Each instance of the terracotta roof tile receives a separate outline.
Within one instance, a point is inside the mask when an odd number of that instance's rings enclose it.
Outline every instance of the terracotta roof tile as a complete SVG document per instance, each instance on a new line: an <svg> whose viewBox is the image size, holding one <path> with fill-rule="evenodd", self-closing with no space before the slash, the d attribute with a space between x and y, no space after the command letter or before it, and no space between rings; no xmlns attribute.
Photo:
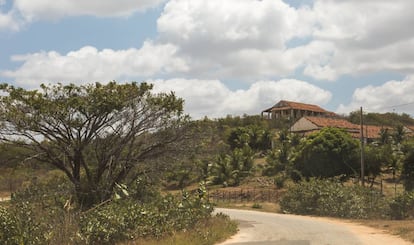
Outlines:
<svg viewBox="0 0 414 245"><path fill-rule="evenodd" d="M304 110L319 112L327 112L327 111L320 107L316 105L310 104L301 103L297 102L287 101L282 100L277 104L282 103L288 105L286 106L293 109Z"/></svg>
<svg viewBox="0 0 414 245"><path fill-rule="evenodd" d="M379 137L381 130L384 127L377 126L368 125L364 126L364 137L367 138L372 139L379 138Z"/></svg>
<svg viewBox="0 0 414 245"><path fill-rule="evenodd" d="M272 107L268 109L264 110L264 112L276 111L283 110L293 109L311 111L324 113L328 113L335 114L324 109L316 105L303 103L282 100L280 101Z"/></svg>
<svg viewBox="0 0 414 245"><path fill-rule="evenodd" d="M346 129L358 130L359 129L359 125L354 124L343 119L335 118L314 117L304 117L319 127L334 127Z"/></svg>
<svg viewBox="0 0 414 245"><path fill-rule="evenodd" d="M414 125L406 125L405 127L414 132Z"/></svg>
<svg viewBox="0 0 414 245"><path fill-rule="evenodd" d="M306 117L307 119L315 124L319 127L334 127L346 129L349 131L354 138L360 138L360 125L354 124L342 119L326 118L316 117ZM369 125L364 125L363 129L364 131L364 138L374 139L379 138L379 137L381 130L385 127Z"/></svg>

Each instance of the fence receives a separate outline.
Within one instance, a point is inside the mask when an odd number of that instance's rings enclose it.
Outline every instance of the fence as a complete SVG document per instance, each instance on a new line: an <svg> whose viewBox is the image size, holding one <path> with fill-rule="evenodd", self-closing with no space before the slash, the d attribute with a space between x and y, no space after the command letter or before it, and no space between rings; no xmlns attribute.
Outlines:
<svg viewBox="0 0 414 245"><path fill-rule="evenodd" d="M240 189L230 190L223 189L210 191L208 192L210 202L227 202L231 203L240 202L278 202L280 196L280 192L276 190L272 189Z"/></svg>

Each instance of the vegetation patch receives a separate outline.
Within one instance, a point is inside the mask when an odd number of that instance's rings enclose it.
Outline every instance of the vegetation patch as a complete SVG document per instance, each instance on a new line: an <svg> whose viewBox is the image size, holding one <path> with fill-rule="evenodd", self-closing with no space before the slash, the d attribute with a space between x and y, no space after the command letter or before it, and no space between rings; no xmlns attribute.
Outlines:
<svg viewBox="0 0 414 245"><path fill-rule="evenodd" d="M310 179L310 181L304 181L288 189L286 193L282 198L280 202L282 212L306 215L328 216L346 218L359 218L357 219L376 217L382 217L388 210L386 199L377 191L359 186L346 186L337 181Z"/></svg>
<svg viewBox="0 0 414 245"><path fill-rule="evenodd" d="M158 239L178 232L190 230L201 222L207 222L211 217L213 207L206 198L206 189L202 186L194 193L183 192L177 196L168 195L164 196L158 195L145 202L129 197L119 199L115 198L94 207L86 211L72 208L69 201L64 202L65 197L69 197L56 184L56 187L46 186L32 186L24 191L14 194L9 206L3 206L0 210L0 244L113 244L120 241L133 241L137 239Z"/></svg>
<svg viewBox="0 0 414 245"><path fill-rule="evenodd" d="M174 245L178 244L183 245L191 245L195 244L202 245L212 245L217 243L223 241L233 235L237 232L237 224L235 221L231 221L228 216L222 214L218 214L212 218L197 223L194 227L188 230L177 232L167 236L157 239L139 239L131 244L150 245L156 245L160 244L169 245Z"/></svg>

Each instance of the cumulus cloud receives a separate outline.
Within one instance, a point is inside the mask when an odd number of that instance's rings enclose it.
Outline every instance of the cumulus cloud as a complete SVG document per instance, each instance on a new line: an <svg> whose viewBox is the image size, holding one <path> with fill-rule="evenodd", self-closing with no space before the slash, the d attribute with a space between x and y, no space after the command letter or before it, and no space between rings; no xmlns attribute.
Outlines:
<svg viewBox="0 0 414 245"><path fill-rule="evenodd" d="M86 0L88 1L80 0L14 0L12 7L7 13L3 13L2 8L5 4L5 0L0 0L0 30L9 30L18 31L21 27L38 20L57 20L65 17L78 16L114 17L126 17L138 12L142 12L150 8L156 7L167 0Z"/></svg>
<svg viewBox="0 0 414 245"><path fill-rule="evenodd" d="M179 58L175 57L176 47L170 44L160 45L155 45L150 41L146 41L140 49L114 50L110 49L98 50L95 47L87 46L80 49L63 55L55 51L34 53L30 54L13 56L12 60L16 62L23 62L22 66L15 70L2 71L0 75L14 79L20 86L31 87L36 86L42 82L85 82L103 81L125 79L132 77L140 77L151 76L155 74L170 73L174 71L184 71L188 68L186 63Z"/></svg>
<svg viewBox="0 0 414 245"><path fill-rule="evenodd" d="M414 31L411 27L414 22L414 17L411 12L414 7L414 2L410 0L404 0L388 1L384 0L376 1L362 1L316 0L313 6L311 14L315 24L312 36L312 40L328 42L333 47L320 51L319 58L314 56L311 64L306 64L305 74L318 79L334 80L345 74L358 74L385 70L398 72L404 74L414 71L414 53L410 47L414 44ZM330 57L328 62L324 61L326 55Z"/></svg>
<svg viewBox="0 0 414 245"><path fill-rule="evenodd" d="M0 30L9 30L16 31L20 29L20 25L17 21L13 16L11 12L4 14L0 12Z"/></svg>
<svg viewBox="0 0 414 245"><path fill-rule="evenodd" d="M315 0L312 6L295 8L280 0L216 1L172 0L167 3L157 23L161 41L171 43L178 47L179 53L187 62L192 64L189 74L205 77L214 77L250 80L261 78L282 77L289 77L299 68L303 68L303 74L319 80L334 81L343 75L350 74L355 75L378 71L391 71L405 74L414 72L414 52L411 48L414 44L414 29L410 28L414 20L411 10L414 6L414 1L408 0L385 1L363 1ZM295 47L289 47L290 42L301 39Z"/></svg>
<svg viewBox="0 0 414 245"><path fill-rule="evenodd" d="M87 47L64 54L53 51L39 52L23 55L15 55L12 59L23 64L14 70L3 71L0 75L17 80L21 84L54 81L106 81L112 79L120 80L138 77L180 77L214 81L239 80L251 82L293 77L300 72L315 79L333 81L344 75L351 74L355 76L364 73L383 71L390 71L405 75L414 73L414 29L410 27L414 22L414 16L411 12L414 7L414 0L371 0L367 1L353 0L315 0L311 6L294 7L289 5L289 1L275 0L228 0L224 1L182 0L168 0L157 22L159 36L154 40L145 42L142 46L135 49L115 50L110 49L98 50L93 47ZM12 11L16 11L28 21L44 18L60 18L66 16L84 15L105 16L125 16L160 4L163 0L154 1L144 0L139 1L125 0L88 1L72 0L15 0ZM0 15L0 28L15 23L12 12Z"/></svg>
<svg viewBox="0 0 414 245"><path fill-rule="evenodd" d="M304 8L296 9L280 0L265 0L259 1L253 0L241 1L237 0L215 1L171 0L166 5L162 14L157 22L161 41L172 43L179 48L180 54L188 60L192 65L193 74L200 74L200 71L208 71L209 75L224 77L256 78L260 77L283 76L291 74L297 66L301 64L301 60L292 58L292 53L287 50L286 43L291 39L304 37L311 33L311 22L307 18L309 10Z"/></svg>
<svg viewBox="0 0 414 245"><path fill-rule="evenodd" d="M380 86L372 86L372 85L356 89L352 97L352 101L350 104L346 105L341 104L337 110L340 113L348 113L357 110L362 106L366 110L370 112L390 112L388 111L402 112L414 114L414 100L412 95L414 94L414 76L409 76L401 81L389 81Z"/></svg>
<svg viewBox="0 0 414 245"><path fill-rule="evenodd" d="M185 100L185 111L190 114L193 118L201 118L205 116L212 118L217 118L229 115L241 115L245 114L254 115L260 114L262 110L269 108L281 99L305 102L324 105L331 99L331 93L306 82L292 79L285 79L278 81L258 81L254 83L248 88L234 91L227 88L224 83L218 80L179 79L170 79L168 80L156 80L148 81L154 84L154 92L163 92L174 91L177 95Z"/></svg>
<svg viewBox="0 0 414 245"><path fill-rule="evenodd" d="M7 30L18 31L20 28L20 24L18 20L15 15L14 11L12 10L6 11L8 12L2 11L2 7L5 6L5 0L0 0L0 31L3 30Z"/></svg>

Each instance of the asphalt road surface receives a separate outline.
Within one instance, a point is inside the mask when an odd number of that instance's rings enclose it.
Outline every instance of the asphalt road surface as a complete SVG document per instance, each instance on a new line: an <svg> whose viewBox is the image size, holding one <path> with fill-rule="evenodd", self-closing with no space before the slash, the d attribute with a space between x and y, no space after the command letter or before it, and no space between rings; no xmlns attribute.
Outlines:
<svg viewBox="0 0 414 245"><path fill-rule="evenodd" d="M234 220L239 221L239 232L233 237L219 245L318 245L406 245L411 244L397 237L389 235L381 231L366 227L333 219L279 214L243 210L223 209L219 208L215 211L227 214Z"/></svg>

